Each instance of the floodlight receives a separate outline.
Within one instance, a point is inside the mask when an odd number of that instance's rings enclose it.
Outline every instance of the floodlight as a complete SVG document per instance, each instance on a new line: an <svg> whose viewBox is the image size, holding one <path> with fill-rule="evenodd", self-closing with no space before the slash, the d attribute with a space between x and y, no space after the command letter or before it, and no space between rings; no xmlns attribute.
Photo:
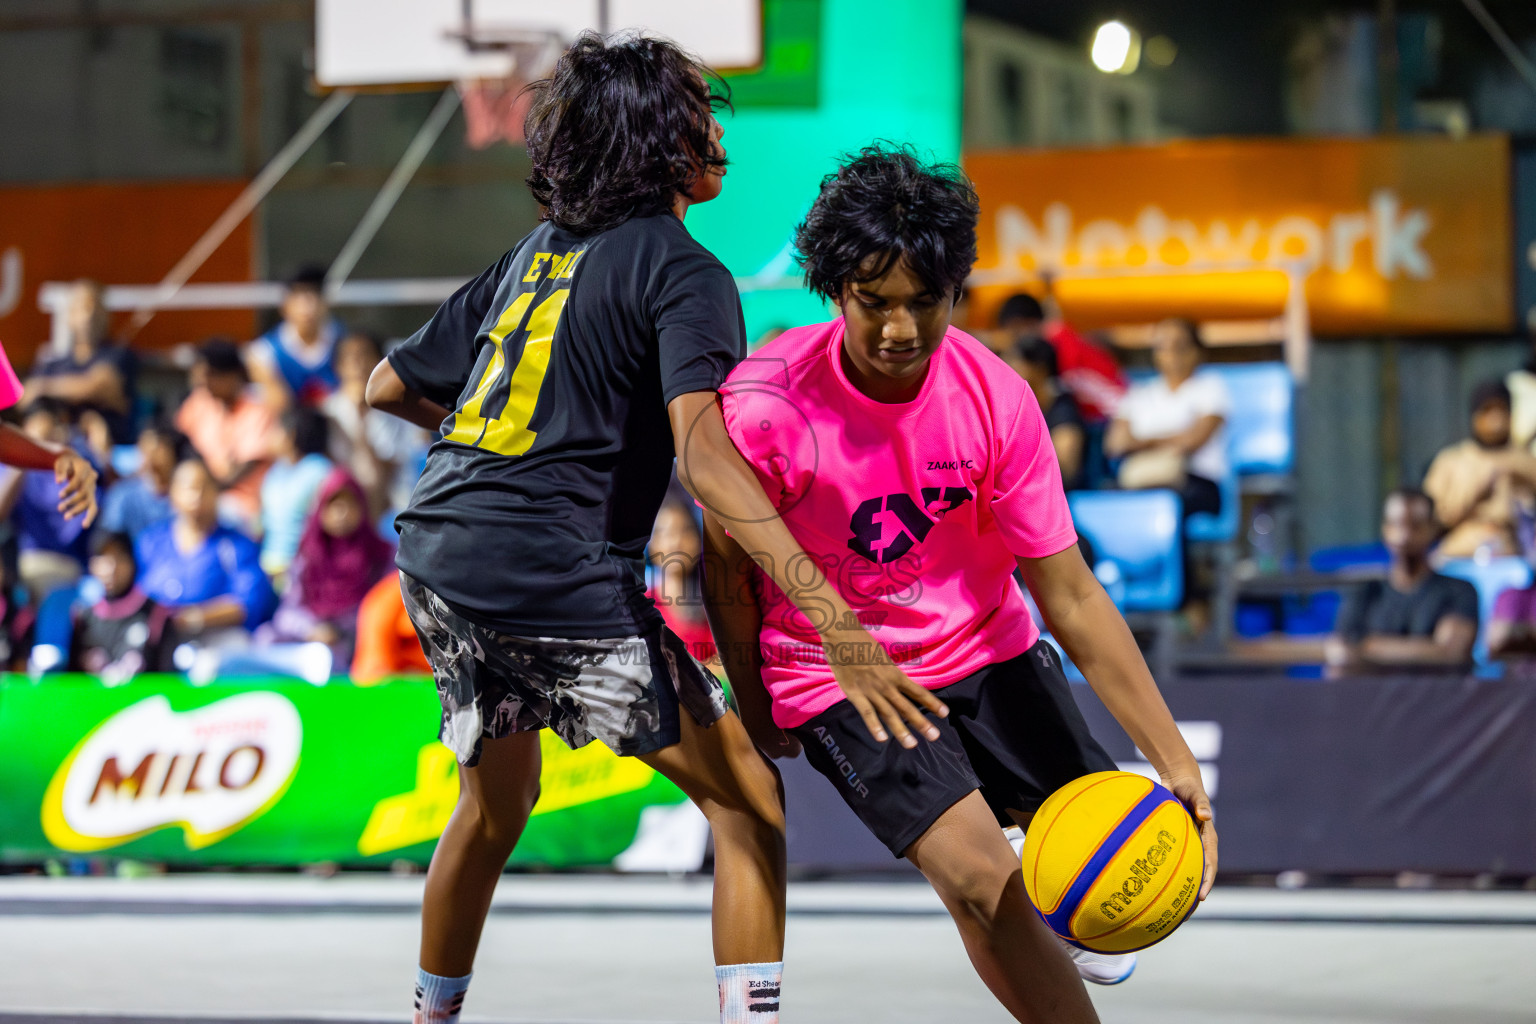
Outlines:
<svg viewBox="0 0 1536 1024"><path fill-rule="evenodd" d="M1137 33L1118 20L1112 20L1101 25L1095 33L1091 48L1091 58L1097 68L1105 73L1128 74L1136 69L1140 56L1140 39Z"/></svg>

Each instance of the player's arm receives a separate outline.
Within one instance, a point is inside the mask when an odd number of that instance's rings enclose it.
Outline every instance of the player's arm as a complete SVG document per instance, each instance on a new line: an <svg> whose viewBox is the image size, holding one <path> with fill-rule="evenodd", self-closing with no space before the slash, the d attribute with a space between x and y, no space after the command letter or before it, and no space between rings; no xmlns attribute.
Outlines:
<svg viewBox="0 0 1536 1024"><path fill-rule="evenodd" d="M0 462L23 469L52 470L61 487L57 509L67 518L83 516L83 526L90 527L97 516L97 472L89 461L69 447L36 440L12 425L4 424L0 426Z"/></svg>
<svg viewBox="0 0 1536 1024"><path fill-rule="evenodd" d="M1193 454L1208 442L1224 422L1224 417L1219 415L1204 415L1189 428L1163 442L1187 455Z"/></svg>
<svg viewBox="0 0 1536 1024"><path fill-rule="evenodd" d="M264 346L275 344L259 340L248 348L248 355L245 361L250 378L263 402L274 416L280 416L295 400L286 380L278 369L274 357Z"/></svg>
<svg viewBox="0 0 1536 1024"><path fill-rule="evenodd" d="M79 372L35 377L28 379L22 405L38 397L51 397L73 404L91 404L118 411L128 411L129 405L123 380L116 368L102 360Z"/></svg>
<svg viewBox="0 0 1536 1024"><path fill-rule="evenodd" d="M1063 479L1072 479L1076 477L1082 465L1085 442L1085 435L1082 427L1074 423L1064 423L1050 430L1050 438Z"/></svg>
<svg viewBox="0 0 1536 1024"><path fill-rule="evenodd" d="M1123 618L1073 544L1059 553L1039 558L1018 558L1018 564L1050 631L1089 681L1098 696L1161 775L1164 784L1184 802L1199 823L1205 853L1206 869L1199 896L1204 900L1214 880L1217 863L1217 841L1209 799L1205 791L1197 763L1177 727Z"/></svg>
<svg viewBox="0 0 1536 1024"><path fill-rule="evenodd" d="M1536 654L1536 630L1528 623L1503 619L1496 619L1489 624L1488 639L1489 654L1495 657L1518 656Z"/></svg>
<svg viewBox="0 0 1536 1024"><path fill-rule="evenodd" d="M366 400L371 407L398 417L436 434L451 413L449 409L429 399L407 386L401 379L389 360L380 361L371 374L366 389Z"/></svg>
<svg viewBox="0 0 1536 1024"><path fill-rule="evenodd" d="M1448 613L1438 620L1433 634L1428 637L1411 637L1367 634L1358 646L1358 656L1365 664L1380 667L1409 667L1414 665L1457 666L1470 664L1477 631L1476 622L1461 615Z"/></svg>
<svg viewBox="0 0 1536 1024"><path fill-rule="evenodd" d="M916 746L915 732L933 741L940 734L922 712L924 708L943 718L948 713L941 701L901 672L867 630L859 625L846 601L795 540L729 437L715 391L681 393L667 405L677 454L678 477L690 494L727 526L740 545L794 603L820 635L835 679L876 740L884 743L892 734L904 747ZM807 569L800 577L792 580L787 571L791 565Z"/></svg>
<svg viewBox="0 0 1536 1024"><path fill-rule="evenodd" d="M495 299L497 288L518 250L516 246L449 297L422 328L392 350L373 370L364 393L368 404L437 435L473 370L478 332Z"/></svg>
<svg viewBox="0 0 1536 1024"><path fill-rule="evenodd" d="M743 723L759 750L771 757L795 757L800 751L799 742L773 723L770 697L761 677L762 661L760 638L763 616L750 588L751 559L712 514L704 512L705 607L720 659Z"/></svg>
<svg viewBox="0 0 1536 1024"><path fill-rule="evenodd" d="M1127 420L1118 416L1111 420L1106 433L1104 444L1105 453L1112 458L1119 458L1156 445L1158 442L1141 439L1135 436Z"/></svg>
<svg viewBox="0 0 1536 1024"><path fill-rule="evenodd" d="M1436 518L1444 529L1453 529L1472 517L1479 504L1492 494L1499 480L1499 474L1490 471L1481 483L1470 487L1463 484L1454 467L1455 455L1448 449L1438 454L1432 462L1425 476L1422 487L1433 503Z"/></svg>

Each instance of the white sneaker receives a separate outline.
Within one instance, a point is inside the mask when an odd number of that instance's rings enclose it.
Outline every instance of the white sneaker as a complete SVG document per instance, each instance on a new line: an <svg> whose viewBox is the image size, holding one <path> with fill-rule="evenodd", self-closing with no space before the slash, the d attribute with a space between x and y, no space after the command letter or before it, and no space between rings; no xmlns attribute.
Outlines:
<svg viewBox="0 0 1536 1024"><path fill-rule="evenodd" d="M1080 976L1084 981L1101 985L1114 985L1126 981L1135 970L1137 959L1136 953L1120 954L1102 954L1084 950L1062 940L1062 944L1072 959ZM1025 836L1024 831L1015 825L1003 830L1015 853L1021 860Z"/></svg>
<svg viewBox="0 0 1536 1024"><path fill-rule="evenodd" d="M1136 969L1137 953L1117 954L1104 954L1086 951L1063 941L1065 948L1072 959L1082 980L1099 985L1117 985L1128 979Z"/></svg>

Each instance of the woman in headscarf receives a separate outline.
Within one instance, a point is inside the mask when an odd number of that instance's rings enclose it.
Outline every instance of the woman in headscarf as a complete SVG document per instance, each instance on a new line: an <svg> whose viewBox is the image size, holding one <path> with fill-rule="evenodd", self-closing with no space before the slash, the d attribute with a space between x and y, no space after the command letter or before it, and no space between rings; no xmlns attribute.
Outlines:
<svg viewBox="0 0 1536 1024"><path fill-rule="evenodd" d="M357 611L366 593L393 568L393 547L378 534L368 516L366 498L359 482L345 469L337 468L324 480L317 494L315 506L307 519L289 575L289 583L274 619L262 631L258 639L267 642L321 641L332 648L336 666L350 665L355 638Z"/></svg>

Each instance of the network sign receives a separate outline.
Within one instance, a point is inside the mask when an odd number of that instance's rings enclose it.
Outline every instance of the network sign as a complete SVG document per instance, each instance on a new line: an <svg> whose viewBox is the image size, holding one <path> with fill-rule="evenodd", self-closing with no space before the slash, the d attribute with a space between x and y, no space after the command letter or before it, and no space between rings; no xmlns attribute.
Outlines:
<svg viewBox="0 0 1536 1024"><path fill-rule="evenodd" d="M1091 150L973 153L965 160L983 201L975 282L982 312L1014 290L1037 290L1047 276L1069 321L1099 328L1180 315L1206 319L1278 316L1295 290L1301 292L1313 330L1322 333L1504 332L1514 321L1511 178L1509 143L1502 135L1464 138L1217 140Z"/></svg>

